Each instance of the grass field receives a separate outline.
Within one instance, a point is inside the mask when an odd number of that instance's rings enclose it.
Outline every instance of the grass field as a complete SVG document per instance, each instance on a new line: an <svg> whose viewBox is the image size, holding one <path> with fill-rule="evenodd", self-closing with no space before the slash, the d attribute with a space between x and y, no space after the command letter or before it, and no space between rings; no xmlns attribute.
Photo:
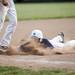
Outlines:
<svg viewBox="0 0 75 75"><path fill-rule="evenodd" d="M75 17L75 3L26 3L24 4L16 4L16 8L17 12L19 21L20 20L33 19L44 19L57 18L64 18L71 17Z"/></svg>
<svg viewBox="0 0 75 75"><path fill-rule="evenodd" d="M23 69L18 68L14 67L0 67L0 75L75 75L75 72L74 71L62 70L53 70L45 69L41 70L43 69L39 70L35 70Z"/></svg>

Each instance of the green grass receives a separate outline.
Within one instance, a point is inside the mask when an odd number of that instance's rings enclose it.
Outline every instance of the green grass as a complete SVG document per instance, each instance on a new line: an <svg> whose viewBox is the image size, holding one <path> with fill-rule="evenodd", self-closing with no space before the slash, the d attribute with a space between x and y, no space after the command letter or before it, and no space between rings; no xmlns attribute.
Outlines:
<svg viewBox="0 0 75 75"><path fill-rule="evenodd" d="M14 67L0 67L0 75L75 75L75 72L74 71L62 70L58 69L60 70L56 70L44 69L36 70L22 69Z"/></svg>
<svg viewBox="0 0 75 75"><path fill-rule="evenodd" d="M33 19L44 19L57 18L64 18L71 17L75 17L75 3L26 3L24 4L16 4L16 8L17 12L19 21L20 20Z"/></svg>

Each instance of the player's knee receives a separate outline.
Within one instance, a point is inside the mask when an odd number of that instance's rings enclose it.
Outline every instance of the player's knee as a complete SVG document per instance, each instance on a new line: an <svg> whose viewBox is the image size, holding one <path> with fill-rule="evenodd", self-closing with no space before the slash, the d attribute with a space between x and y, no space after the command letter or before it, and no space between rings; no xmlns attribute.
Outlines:
<svg viewBox="0 0 75 75"><path fill-rule="evenodd" d="M14 17L10 19L9 18L9 22L14 25L17 25L17 19L18 18Z"/></svg>
<svg viewBox="0 0 75 75"><path fill-rule="evenodd" d="M13 20L13 24L16 25L17 25L17 19L15 17Z"/></svg>

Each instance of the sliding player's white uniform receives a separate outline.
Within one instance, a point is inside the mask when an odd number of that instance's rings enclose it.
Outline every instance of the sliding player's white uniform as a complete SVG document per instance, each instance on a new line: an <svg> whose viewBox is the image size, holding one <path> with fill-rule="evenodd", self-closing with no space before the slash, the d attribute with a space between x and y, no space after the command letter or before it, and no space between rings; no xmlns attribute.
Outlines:
<svg viewBox="0 0 75 75"><path fill-rule="evenodd" d="M64 43L62 43L63 40L61 36L59 35L50 40L49 41L54 47L55 48L63 48L64 47Z"/></svg>

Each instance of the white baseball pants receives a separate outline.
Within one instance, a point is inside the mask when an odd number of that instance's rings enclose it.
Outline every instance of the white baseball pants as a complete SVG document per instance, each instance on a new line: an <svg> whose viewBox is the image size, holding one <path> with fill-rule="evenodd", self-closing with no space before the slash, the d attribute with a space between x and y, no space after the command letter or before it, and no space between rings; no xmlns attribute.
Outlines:
<svg viewBox="0 0 75 75"><path fill-rule="evenodd" d="M0 5L0 32L3 27L3 25L5 20L6 14L9 20L9 23L5 31L5 33L1 40L0 41L0 45L3 46L9 46L10 42L11 42L12 34L14 33L17 23L17 18L14 2L13 4L13 0L10 0L9 4L10 3L8 7L6 7L1 4Z"/></svg>

